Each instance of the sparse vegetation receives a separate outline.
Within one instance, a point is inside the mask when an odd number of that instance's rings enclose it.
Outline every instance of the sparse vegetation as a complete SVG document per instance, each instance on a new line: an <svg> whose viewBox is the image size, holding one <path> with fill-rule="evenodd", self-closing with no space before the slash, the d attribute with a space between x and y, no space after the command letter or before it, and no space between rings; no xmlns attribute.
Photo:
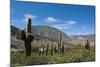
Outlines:
<svg viewBox="0 0 100 67"><path fill-rule="evenodd" d="M35 35L33 36L33 32L32 34L31 31L31 23L26 25L29 25L26 27L26 31L22 30L21 33L21 40L13 38L11 39L11 49L13 48L13 50L11 50L11 65L12 67L32 65L35 65L50 64L67 63L78 62L82 62L95 61L95 45L91 45L88 39L86 43L85 44L84 46L83 43L77 44L73 44L68 42L67 44L66 40L67 41L65 38L67 37L64 33L60 31L55 29L55 28L53 29L54 31L53 34L52 34L49 34L52 33L52 30L50 31L50 29L51 29L53 28L48 27L46 28L45 26L45 29L47 30L43 31L40 31L43 33L39 33L39 32L41 29L37 31L34 31L34 33L39 34L40 37L36 38L36 41L35 38L36 36ZM48 34L47 37L44 37L44 33ZM44 32L47 31L49 28L49 31L51 32L49 33ZM16 31L14 31L13 37L15 36L16 37L15 33ZM54 36L52 35L55 34L55 30L57 34ZM16 27L17 33L18 31L18 30ZM55 38L55 37L56 36L57 36L56 39ZM31 20L28 21L31 22ZM13 28L12 31L13 33ZM41 28L40 26L39 28ZM34 41L33 38L34 37ZM66 41L64 41L65 39Z"/></svg>
<svg viewBox="0 0 100 67"><path fill-rule="evenodd" d="M11 53L11 65L17 66L16 65L18 66L19 65L35 65L48 64L52 64L57 63L55 64L62 63L67 63L78 62L82 62L95 61L95 51L93 46L92 45L90 50L86 50L83 46L82 48L77 48L77 46L73 46L71 47L70 45L70 48L65 48L65 53L62 55L60 55L56 53L52 55L51 55L50 51L48 55L42 54L43 55L38 55L37 50L32 50L32 55L26 58L25 59L25 55L24 52L17 52ZM36 48L34 47L36 46L32 47L32 49L36 49L37 48L38 50L37 46ZM71 48L75 47L74 48L74 49Z"/></svg>

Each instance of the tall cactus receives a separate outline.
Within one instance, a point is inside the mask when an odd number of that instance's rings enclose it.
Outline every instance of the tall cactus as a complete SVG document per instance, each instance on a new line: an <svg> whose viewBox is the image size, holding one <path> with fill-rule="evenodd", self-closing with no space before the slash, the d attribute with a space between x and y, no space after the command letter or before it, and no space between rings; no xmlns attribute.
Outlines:
<svg viewBox="0 0 100 67"><path fill-rule="evenodd" d="M32 36L31 31L31 18L28 18L28 21L26 23L26 29L25 27L26 31L22 30L21 31L21 38L24 42L25 44L24 47L25 45L26 57L31 55L31 43L34 37Z"/></svg>
<svg viewBox="0 0 100 67"><path fill-rule="evenodd" d="M60 33L58 45L58 53L61 54L61 50L62 40L62 33Z"/></svg>
<svg viewBox="0 0 100 67"><path fill-rule="evenodd" d="M85 49L90 50L90 44L88 40L87 41L85 45Z"/></svg>
<svg viewBox="0 0 100 67"><path fill-rule="evenodd" d="M43 45L43 55L45 52L45 47Z"/></svg>
<svg viewBox="0 0 100 67"><path fill-rule="evenodd" d="M64 41L62 44L61 53L64 54Z"/></svg>
<svg viewBox="0 0 100 67"><path fill-rule="evenodd" d="M56 53L57 53L57 49L55 44L54 51Z"/></svg>
<svg viewBox="0 0 100 67"><path fill-rule="evenodd" d="M60 33L60 48L62 44L62 33Z"/></svg>
<svg viewBox="0 0 100 67"><path fill-rule="evenodd" d="M48 55L49 45L49 43L47 43L46 48L46 57Z"/></svg>
<svg viewBox="0 0 100 67"><path fill-rule="evenodd" d="M53 44L51 42L51 46L50 51L51 55L53 55Z"/></svg>

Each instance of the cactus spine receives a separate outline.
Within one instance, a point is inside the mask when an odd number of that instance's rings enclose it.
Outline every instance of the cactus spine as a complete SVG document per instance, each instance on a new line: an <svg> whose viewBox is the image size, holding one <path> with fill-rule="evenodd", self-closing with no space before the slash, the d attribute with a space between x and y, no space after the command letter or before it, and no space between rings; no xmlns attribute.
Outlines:
<svg viewBox="0 0 100 67"><path fill-rule="evenodd" d="M32 36L31 31L31 19L29 17L28 20L26 23L26 29L25 27L26 31L22 30L21 33L21 39L24 41L25 45L26 57L31 55L31 43L34 37Z"/></svg>

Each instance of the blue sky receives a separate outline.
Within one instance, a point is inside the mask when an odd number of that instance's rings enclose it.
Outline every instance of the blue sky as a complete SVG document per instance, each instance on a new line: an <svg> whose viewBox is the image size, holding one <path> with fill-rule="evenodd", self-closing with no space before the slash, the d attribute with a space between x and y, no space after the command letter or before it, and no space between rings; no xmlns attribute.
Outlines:
<svg viewBox="0 0 100 67"><path fill-rule="evenodd" d="M25 28L25 24L26 18L30 17L31 19L32 17L32 25L42 25L51 26L61 30L62 31L69 35L79 35L94 34L95 32L95 7L93 6L88 6L76 5L56 4L45 3L33 2L22 2L11 0L11 25L13 25L19 28L23 29Z"/></svg>

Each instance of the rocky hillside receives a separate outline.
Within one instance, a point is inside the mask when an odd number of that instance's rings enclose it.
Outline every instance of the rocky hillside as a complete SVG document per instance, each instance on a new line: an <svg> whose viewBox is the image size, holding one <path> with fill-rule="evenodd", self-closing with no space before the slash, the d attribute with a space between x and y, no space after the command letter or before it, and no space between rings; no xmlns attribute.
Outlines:
<svg viewBox="0 0 100 67"><path fill-rule="evenodd" d="M94 45L95 41L95 34L83 35L73 35L69 36L63 32L55 28L48 26L43 26L37 25L39 26L32 26L32 33L33 35L37 35L41 37L42 38L46 38L50 39L59 40L60 33L62 33L62 38L65 43L69 43L73 44L77 45L75 44L80 44L80 43L84 44L86 42L87 38L91 44L92 45ZM19 33L20 29L16 28L18 27L11 26L11 37L12 35L11 39L13 37L17 38L20 37Z"/></svg>
<svg viewBox="0 0 100 67"><path fill-rule="evenodd" d="M55 28L48 26L43 26L37 25L39 26L32 26L32 33L36 35L39 35L40 36L49 38L57 40L59 39L61 32L62 34L63 39L70 37L63 32Z"/></svg>
<svg viewBox="0 0 100 67"><path fill-rule="evenodd" d="M63 32L55 28L48 26L41 26L37 25L39 26L32 26L32 33L33 35L37 35L43 38L48 38L56 40L60 39L59 38L61 32L62 34L63 39L68 38L68 36ZM20 32L19 31L21 30L16 27L12 26L11 27L11 36L19 37L20 36Z"/></svg>
<svg viewBox="0 0 100 67"><path fill-rule="evenodd" d="M90 34L86 35L72 35L68 37L70 37L67 41L73 44L81 44L79 43L84 44L85 44L86 40L88 39L91 45L94 45L95 43L95 34Z"/></svg>

